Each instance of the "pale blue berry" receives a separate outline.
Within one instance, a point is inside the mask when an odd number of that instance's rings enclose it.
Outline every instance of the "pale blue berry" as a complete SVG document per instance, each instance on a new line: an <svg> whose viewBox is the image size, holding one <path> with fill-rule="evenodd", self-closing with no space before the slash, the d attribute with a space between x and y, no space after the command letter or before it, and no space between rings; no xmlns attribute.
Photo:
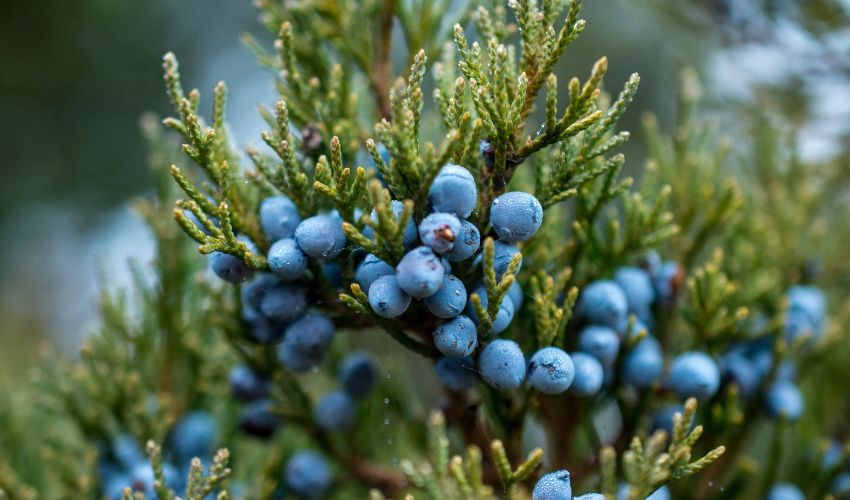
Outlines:
<svg viewBox="0 0 850 500"><path fill-rule="evenodd" d="M765 402L768 414L776 418L783 417L792 422L798 420L802 414L804 407L804 402L803 397L799 389L794 383L786 381L779 381L774 383L769 387L765 396Z"/></svg>
<svg viewBox="0 0 850 500"><path fill-rule="evenodd" d="M501 240L508 242L519 242L527 240L533 236L541 226L543 219L543 210L541 204L532 194L516 191L506 193L495 199L491 205L490 218L491 225Z"/></svg>
<svg viewBox="0 0 850 500"><path fill-rule="evenodd" d="M442 319L447 319L456 317L463 311L467 303L467 292L463 282L456 277L450 274L444 275L442 284L437 292L424 300L424 302L432 314Z"/></svg>
<svg viewBox="0 0 850 500"><path fill-rule="evenodd" d="M623 377L625 382L633 386L640 388L648 388L661 377L663 368L663 355L660 347L656 339L652 337L645 337L625 357L623 363Z"/></svg>
<svg viewBox="0 0 850 500"><path fill-rule="evenodd" d="M395 275L387 275L376 279L371 285L368 292L368 300L373 311L379 316L390 319L398 317L406 311L410 305L411 301L411 296L401 289L398 281Z"/></svg>
<svg viewBox="0 0 850 500"><path fill-rule="evenodd" d="M315 419L319 427L325 430L334 432L343 430L352 426L355 420L356 412L355 404L351 397L345 391L333 391L322 397L316 406L314 414Z"/></svg>
<svg viewBox="0 0 850 500"><path fill-rule="evenodd" d="M292 238L296 229L301 221L296 205L286 196L273 196L265 199L261 202L259 212L259 218L261 227L267 238L272 242L286 238Z"/></svg>
<svg viewBox="0 0 850 500"><path fill-rule="evenodd" d="M369 288L374 281L383 276L391 275L395 273L394 268L373 254L368 254L357 267L355 274L355 280L358 284L364 293L368 293Z"/></svg>
<svg viewBox="0 0 850 500"><path fill-rule="evenodd" d="M298 226L295 231L295 239L302 252L310 257L322 260L327 260L335 258L344 250L346 243L346 237L342 229L341 220L331 215L317 215L304 220Z"/></svg>
<svg viewBox="0 0 850 500"><path fill-rule="evenodd" d="M252 309L259 312L261 302L264 296L281 282L276 276L269 273L259 273L254 277L243 285L240 292L242 305L243 309Z"/></svg>
<svg viewBox="0 0 850 500"><path fill-rule="evenodd" d="M496 334L501 333L509 327L515 314L515 309L513 303L508 295L505 295L500 304L496 317L493 321L491 331ZM486 310L488 306L488 300L486 290L483 285L475 289L474 293L480 297L482 305ZM478 318L472 300L467 300L466 314L477 324Z"/></svg>
<svg viewBox="0 0 850 500"><path fill-rule="evenodd" d="M477 201L477 187L474 177L466 168L456 165L448 164L441 168L431 185L429 189L429 200L433 211L451 213L461 218L466 218L472 213Z"/></svg>
<svg viewBox="0 0 850 500"><path fill-rule="evenodd" d="M377 383L378 375L377 364L371 356L362 352L356 352L351 354L344 360L339 369L339 379L346 392L353 397L363 397L373 390Z"/></svg>
<svg viewBox="0 0 850 500"><path fill-rule="evenodd" d="M446 213L432 213L424 218L419 225L418 230L419 237L424 245L430 247L435 253L442 254L449 252L453 249L455 241L461 233L462 225L459 219L453 215Z"/></svg>
<svg viewBox="0 0 850 500"><path fill-rule="evenodd" d="M305 272L307 268L307 258L298 246L295 240L291 238L285 238L277 241L270 247L268 255L268 264L271 271L277 276L284 281L293 281L299 279Z"/></svg>
<svg viewBox="0 0 850 500"><path fill-rule="evenodd" d="M298 318L306 309L308 304L306 294L304 288L300 286L282 283L278 285L268 292L263 298L260 303L260 310L266 317L272 320L284 322L289 322Z"/></svg>
<svg viewBox="0 0 850 500"><path fill-rule="evenodd" d="M477 383L479 378L473 362L469 357L461 359L457 358L443 357L438 360L435 364L435 370L438 378L444 387L452 391L461 392L474 387Z"/></svg>
<svg viewBox="0 0 850 500"><path fill-rule="evenodd" d="M570 353L575 369L575 376L569 390L572 393L581 396L590 396L596 394L600 389L604 381L604 370L603 366L597 358L589 354L582 352Z"/></svg>
<svg viewBox="0 0 850 500"><path fill-rule="evenodd" d="M590 325L581 330L579 337L579 349L595 356L603 365L610 366L615 362L619 351L620 343L620 338L615 330L607 326Z"/></svg>
<svg viewBox="0 0 850 500"><path fill-rule="evenodd" d="M781 483L773 486L767 495L766 500L805 500L805 496L801 490L796 486L790 483Z"/></svg>
<svg viewBox="0 0 850 500"><path fill-rule="evenodd" d="M445 357L461 358L469 356L475 349L477 345L477 330L475 325L467 316L461 315L442 323L433 333L433 339L436 347Z"/></svg>
<svg viewBox="0 0 850 500"><path fill-rule="evenodd" d="M171 433L169 441L173 452L179 462L187 462L196 457L207 457L213 453L215 445L218 427L216 421L207 411L194 411L187 414L176 424Z"/></svg>
<svg viewBox="0 0 850 500"><path fill-rule="evenodd" d="M534 388L545 394L558 394L567 390L572 383L575 376L575 367L572 359L564 350L554 347L546 347L536 352L531 358L528 364L527 376L529 384Z"/></svg>
<svg viewBox="0 0 850 500"><path fill-rule="evenodd" d="M293 492L302 497L310 499L319 499L327 492L331 485L332 477L330 466L322 455L312 451L299 451L288 460L285 469L285 478L286 482Z"/></svg>
<svg viewBox="0 0 850 500"><path fill-rule="evenodd" d="M650 275L643 269L636 267L621 267L615 273L614 280L620 287L623 291L626 297L628 306L628 312L635 315L640 320L647 322L651 320L651 308L655 298L655 290Z"/></svg>
<svg viewBox="0 0 850 500"><path fill-rule="evenodd" d="M570 477L570 473L566 470L559 470L545 475L540 478L534 488L532 495L532 500L572 500L572 491Z"/></svg>
<svg viewBox="0 0 850 500"><path fill-rule="evenodd" d="M576 307L579 314L587 323L608 326L618 331L623 331L627 323L628 305L626 297L623 291L614 281L600 280L588 284L582 291Z"/></svg>
<svg viewBox="0 0 850 500"><path fill-rule="evenodd" d="M526 363L522 351L517 343L509 340L498 339L490 343L481 353L478 360L479 369L482 377L487 384L498 389L514 389L519 388L526 376Z"/></svg>
<svg viewBox="0 0 850 500"><path fill-rule="evenodd" d="M501 279L504 274L507 270L514 256L520 253L518 248L511 244L500 241L496 241L494 244L494 269L498 279ZM520 259L520 265L517 269L517 274L521 268L522 261Z"/></svg>
<svg viewBox="0 0 850 500"><path fill-rule="evenodd" d="M670 500L670 495L669 491L666 486L662 486L662 487L656 490L651 494L647 496L645 500ZM619 487L617 491L616 500L629 500L630 496L630 487L626 484L624 484Z"/></svg>
<svg viewBox="0 0 850 500"><path fill-rule="evenodd" d="M474 255L480 247L480 234L478 228L472 223L466 220L461 220L461 231L456 236L453 247L446 255L449 261L454 262L460 262L468 259Z"/></svg>
<svg viewBox="0 0 850 500"><path fill-rule="evenodd" d="M694 397L698 399L706 399L712 396L717 391L720 381L720 373L716 363L709 355L698 351L692 351L680 355L672 362L670 373L670 383L674 391L682 398Z"/></svg>
<svg viewBox="0 0 850 500"><path fill-rule="evenodd" d="M605 500L605 496L599 493L587 493L573 498L573 500Z"/></svg>
<svg viewBox="0 0 850 500"><path fill-rule="evenodd" d="M429 247L421 246L412 250L405 255L396 267L396 276L400 287L408 294L416 298L421 299L433 295L441 286L445 270L439 259Z"/></svg>

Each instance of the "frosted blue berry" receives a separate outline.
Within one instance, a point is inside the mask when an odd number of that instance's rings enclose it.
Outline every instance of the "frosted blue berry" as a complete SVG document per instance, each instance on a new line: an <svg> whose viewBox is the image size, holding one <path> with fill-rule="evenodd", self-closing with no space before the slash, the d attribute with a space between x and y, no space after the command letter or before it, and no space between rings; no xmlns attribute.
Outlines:
<svg viewBox="0 0 850 500"><path fill-rule="evenodd" d="M545 475L540 478L534 488L532 495L532 500L572 500L572 493L570 477L570 473L566 470L560 470Z"/></svg>
<svg viewBox="0 0 850 500"><path fill-rule="evenodd" d="M295 205L287 196L275 196L264 199L260 204L259 215L260 224L262 229L269 241L274 242L281 239L288 238L292 238L296 229L301 222L301 218Z"/></svg>
<svg viewBox="0 0 850 500"><path fill-rule="evenodd" d="M769 387L765 396L765 403L768 414L775 418L784 417L791 422L798 420L802 414L804 407L804 402L803 397L799 389L794 383L786 381L779 381L774 383Z"/></svg>
<svg viewBox="0 0 850 500"><path fill-rule="evenodd" d="M323 396L316 406L314 417L319 427L325 430L334 432L343 430L349 428L354 423L356 414L356 408L353 399L345 391L334 391Z"/></svg>
<svg viewBox="0 0 850 500"><path fill-rule="evenodd" d="M327 350L334 336L334 326L330 319L324 316L316 314L308 314L291 324L286 330L283 345L290 345L295 351L308 357L319 356L323 356Z"/></svg>
<svg viewBox="0 0 850 500"><path fill-rule="evenodd" d="M290 238L285 238L277 241L271 246L268 255L268 264L271 271L282 280L287 281L293 281L298 279L305 273L307 266L307 258L298 246L295 240Z"/></svg>
<svg viewBox="0 0 850 500"><path fill-rule="evenodd" d="M398 285L408 294L419 299L431 296L441 287L445 271L439 259L429 247L421 246L412 250L405 255L396 267L396 276L398 280Z"/></svg>
<svg viewBox="0 0 850 500"><path fill-rule="evenodd" d="M442 385L451 391L460 392L464 391L473 387L477 384L479 378L473 362L469 357L461 359L457 358L444 357L437 360L435 364L435 371L438 378Z"/></svg>
<svg viewBox="0 0 850 500"><path fill-rule="evenodd" d="M445 356L449 357L460 358L468 356L473 352L477 345L477 330L475 324L467 316L461 315L442 323L433 333L433 337L436 348Z"/></svg>
<svg viewBox="0 0 850 500"><path fill-rule="evenodd" d="M285 480L293 492L300 496L310 499L321 498L331 486L332 476L330 466L322 455L312 451L299 451L290 458L285 467Z"/></svg>
<svg viewBox="0 0 850 500"><path fill-rule="evenodd" d="M670 495L669 491L666 486L663 486L654 492L648 496L647 496L645 500L670 500ZM630 496L630 488L627 484L623 484L618 488L616 496L616 500L629 500Z"/></svg>
<svg viewBox="0 0 850 500"><path fill-rule="evenodd" d="M655 290L650 275L643 269L636 267L621 267L615 273L614 280L620 287L623 291L626 297L628 306L628 312L635 315L640 320L647 322L651 320L651 307L655 299Z"/></svg>
<svg viewBox="0 0 850 500"><path fill-rule="evenodd" d="M501 279L515 255L520 253L518 248L511 244L500 241L496 241L494 244L494 269L498 279ZM520 259L520 265L517 270L518 274L522 262Z"/></svg>
<svg viewBox="0 0 850 500"><path fill-rule="evenodd" d="M623 363L623 377L626 383L639 388L647 388L661 377L663 368L663 357L661 349L656 339L652 337L645 337L625 357Z"/></svg>
<svg viewBox="0 0 850 500"><path fill-rule="evenodd" d="M344 360L339 369L339 379L346 392L353 397L363 397L373 390L377 384L378 372L376 363L370 355L361 352L357 352L350 355Z"/></svg>
<svg viewBox="0 0 850 500"><path fill-rule="evenodd" d="M698 399L706 399L714 395L719 387L720 379L720 373L716 363L709 355L698 351L692 351L680 355L672 362L670 373L670 383L674 391L682 398L694 397Z"/></svg>
<svg viewBox="0 0 850 500"><path fill-rule="evenodd" d="M603 366L597 358L592 355L581 352L570 353L575 369L575 376L569 389L571 393L581 396L590 396L596 394L600 389L604 381L604 370Z"/></svg>
<svg viewBox="0 0 850 500"><path fill-rule="evenodd" d="M235 284L243 283L252 277L254 272L241 258L222 252L217 251L211 253L208 258L209 266L218 277L225 281Z"/></svg>
<svg viewBox="0 0 850 500"><path fill-rule="evenodd" d="M474 177L466 168L452 164L447 164L441 168L431 185L429 189L429 201L432 208L435 212L444 212L453 214L461 218L466 218L472 213L477 201L477 187Z"/></svg>
<svg viewBox="0 0 850 500"><path fill-rule="evenodd" d="M496 317L493 321L491 331L496 334L501 333L509 327L515 314L515 309L513 303L508 295L505 295L500 304ZM486 290L484 286L480 286L473 292L480 297L483 308L487 309L488 305L488 300ZM472 301L470 299L467 303L466 312L469 317L477 324L478 320Z"/></svg>
<svg viewBox="0 0 850 500"><path fill-rule="evenodd" d="M383 276L393 275L395 272L394 268L373 254L368 254L357 267L355 274L355 280L361 288L364 293L368 293L369 288L374 281Z"/></svg>
<svg viewBox="0 0 850 500"><path fill-rule="evenodd" d="M517 343L509 340L499 339L490 343L481 353L478 360L478 364L481 376L487 384L498 389L514 389L519 388L526 376L526 362L522 351Z"/></svg>
<svg viewBox="0 0 850 500"><path fill-rule="evenodd" d="M531 358L528 364L527 377L530 385L541 392L547 394L558 394L567 390L572 383L575 376L575 368L572 358L564 351L555 347L546 347L536 352Z"/></svg>
<svg viewBox="0 0 850 500"><path fill-rule="evenodd" d="M580 350L594 355L603 365L610 366L615 362L619 351L620 343L620 338L615 330L607 326L589 325L580 332L578 345Z"/></svg>
<svg viewBox="0 0 850 500"><path fill-rule="evenodd" d="M265 295L261 301L260 305L260 309L263 314L270 319L283 322L289 322L298 318L306 309L308 304L304 288L300 286L282 283L276 286Z"/></svg>
<svg viewBox="0 0 850 500"><path fill-rule="evenodd" d="M623 331L627 323L628 305L626 297L623 291L615 282L606 280L598 280L587 285L582 291L576 307L580 315L587 323L608 326L618 331Z"/></svg>
<svg viewBox="0 0 850 500"><path fill-rule="evenodd" d="M452 250L456 240L461 233L462 225L459 219L452 214L437 212L439 213L433 213L425 217L418 226L418 233L421 240L424 245L430 247L435 253L442 254L446 253Z"/></svg>
<svg viewBox="0 0 850 500"><path fill-rule="evenodd" d="M515 191L505 193L492 202L490 214L490 223L501 240L508 242L518 242L525 241L532 237L541 226L543 219L543 210L541 204L533 195L523 192Z"/></svg>
<svg viewBox="0 0 850 500"><path fill-rule="evenodd" d="M207 411L193 411L184 416L175 426L170 435L170 441L171 449L179 462L187 462L196 457L208 457L213 453L215 445L218 427L216 421Z"/></svg>
<svg viewBox="0 0 850 500"><path fill-rule="evenodd" d="M371 285L368 292L368 300L373 311L379 316L390 319L398 317L406 311L410 305L412 297L400 288L399 283L395 275L387 275L376 279Z"/></svg>
<svg viewBox="0 0 850 500"><path fill-rule="evenodd" d="M437 292L424 300L424 302L433 315L439 318L446 319L452 318L459 315L464 309L467 303L467 292L465 287L461 280L449 274L444 275L442 285Z"/></svg>
<svg viewBox="0 0 850 500"><path fill-rule="evenodd" d="M402 236L403 240L403 244L405 248L409 248L417 241L418 233L416 225L411 216L406 225ZM396 222L400 218L404 208L404 204L400 201L396 200L391 200L391 210ZM367 226L363 232L364 236L374 239L374 230L370 227ZM378 218L377 211L373 209L370 215L371 220L378 224Z"/></svg>
<svg viewBox="0 0 850 500"><path fill-rule="evenodd" d="M279 417L270 411L272 402L264 398L246 404L242 409L239 421L239 428L244 432L249 435L263 439L267 439L273 435L277 429L280 423Z"/></svg>
<svg viewBox="0 0 850 500"><path fill-rule="evenodd" d="M265 377L259 374L245 364L235 366L230 372L229 377L229 383L231 391L236 398L241 401L246 402L252 401L266 397L269 390L269 380Z"/></svg>
<svg viewBox="0 0 850 500"><path fill-rule="evenodd" d="M295 239L302 252L310 257L322 260L328 260L336 257L344 250L346 243L346 237L342 229L341 220L331 215L317 215L304 220L298 226L295 231Z"/></svg>
<svg viewBox="0 0 850 500"><path fill-rule="evenodd" d="M456 236L453 247L446 255L449 261L454 262L460 262L468 259L474 255L480 247L480 234L478 228L472 223L462 219L460 232Z"/></svg>
<svg viewBox="0 0 850 500"><path fill-rule="evenodd" d="M767 495L766 500L805 500L805 496L801 490L796 486L790 483L781 483L773 486Z"/></svg>

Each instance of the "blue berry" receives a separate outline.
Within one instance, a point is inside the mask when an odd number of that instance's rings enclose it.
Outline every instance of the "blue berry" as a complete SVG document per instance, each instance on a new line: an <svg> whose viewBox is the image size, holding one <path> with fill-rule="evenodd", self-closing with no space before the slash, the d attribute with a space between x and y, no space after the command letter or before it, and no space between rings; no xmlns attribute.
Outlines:
<svg viewBox="0 0 850 500"><path fill-rule="evenodd" d="M279 417L270 411L271 403L268 399L261 399L249 403L243 407L240 415L239 428L244 432L249 435L263 439L267 439L273 435L277 429L280 423Z"/></svg>
<svg viewBox="0 0 850 500"><path fill-rule="evenodd" d="M789 310L797 310L803 312L809 317L817 332L821 330L826 319L827 302L825 294L822 290L815 286L795 285L789 289L787 295L789 306Z"/></svg>
<svg viewBox="0 0 850 500"><path fill-rule="evenodd" d="M570 353L575 369L575 377L569 389L571 393L581 396L590 396L596 394L600 389L604 380L604 368L597 358L589 354L581 352Z"/></svg>
<svg viewBox="0 0 850 500"><path fill-rule="evenodd" d="M722 368L723 378L726 382L735 384L740 395L747 398L753 395L758 387L761 378L751 361L742 354L736 352L732 352L725 355L722 361Z"/></svg>
<svg viewBox="0 0 850 500"><path fill-rule="evenodd" d="M430 214L423 219L419 225L418 232L420 238L424 245L430 247L435 253L442 254L446 253L452 250L456 239L461 235L462 225L458 218L451 214L438 212Z"/></svg>
<svg viewBox="0 0 850 500"><path fill-rule="evenodd" d="M572 493L570 477L570 473L566 470L561 470L544 475L540 478L534 488L532 495L532 500L572 500Z"/></svg>
<svg viewBox="0 0 850 500"><path fill-rule="evenodd" d="M269 240L273 242L286 238L292 238L296 229L301 222L301 219L296 206L287 196L275 196L264 199L260 204L259 215L260 224L263 231Z"/></svg>
<svg viewBox="0 0 850 500"><path fill-rule="evenodd" d="M295 240L291 238L285 238L277 241L271 246L268 255L268 264L271 271L277 276L285 281L293 281L298 279L305 273L307 266L307 258L298 246Z"/></svg>
<svg viewBox="0 0 850 500"><path fill-rule="evenodd" d="M692 351L680 355L672 362L670 373L670 382L673 389L681 398L694 397L698 399L706 399L712 396L717 391L720 381L720 373L716 363L709 355L698 351Z"/></svg>
<svg viewBox="0 0 850 500"><path fill-rule="evenodd" d="M370 305L373 311L379 316L390 319L398 317L406 311L410 305L412 297L399 287L399 283L395 275L387 275L376 279L371 285L368 292L368 297Z"/></svg>
<svg viewBox="0 0 850 500"><path fill-rule="evenodd" d="M353 397L361 397L366 395L373 390L377 383L378 376L376 363L372 357L367 354L360 352L356 352L351 354L344 360L339 369L339 379L347 393Z"/></svg>
<svg viewBox="0 0 850 500"><path fill-rule="evenodd" d="M651 306L655 299L655 290L650 276L645 270L635 267L621 267L615 273L614 280L620 287L623 291L626 297L628 306L628 312L634 314L639 319L645 322L651 321Z"/></svg>
<svg viewBox="0 0 850 500"><path fill-rule="evenodd" d="M515 255L520 253L518 248L512 244L503 242L498 240L494 242L494 270L497 276L497 279L501 279L507 270L514 256ZM520 265L517 270L517 274L521 268L522 260L520 260Z"/></svg>
<svg viewBox="0 0 850 500"><path fill-rule="evenodd" d="M531 358L528 364L527 377L530 385L541 392L547 394L558 394L567 390L572 383L575 376L575 367L573 361L567 353L557 347L546 347L536 352Z"/></svg>
<svg viewBox="0 0 850 500"><path fill-rule="evenodd" d="M500 304L496 317L493 321L491 331L496 334L501 333L509 327L515 314L515 309L510 297L506 294ZM486 290L483 286L479 286L473 293L477 294L480 298L484 308L487 309L488 305L488 300ZM466 310L467 314L477 325L478 319L472 301L468 300Z"/></svg>
<svg viewBox="0 0 850 500"><path fill-rule="evenodd" d="M477 201L477 187L474 177L466 168L457 165L447 164L441 168L431 185L429 189L429 201L433 211L450 213L462 218L466 218L472 213Z"/></svg>
<svg viewBox="0 0 850 500"><path fill-rule="evenodd" d="M323 356L327 350L334 336L334 326L330 319L324 316L316 314L308 314L291 324L286 330L283 345L288 345L293 347L296 352L309 357L318 356Z"/></svg>
<svg viewBox="0 0 850 500"><path fill-rule="evenodd" d="M193 411L184 416L175 426L170 435L171 448L179 462L187 462L196 457L206 457L211 455L214 450L218 425L214 418L206 411Z"/></svg>
<svg viewBox="0 0 850 500"><path fill-rule="evenodd" d="M295 231L295 239L302 252L310 257L322 260L328 260L336 257L344 250L346 243L346 237L342 229L341 220L331 215L317 215L304 220L298 226Z"/></svg>
<svg viewBox="0 0 850 500"><path fill-rule="evenodd" d="M318 367L323 361L325 355L324 351L318 354L305 354L301 352L291 343L282 342L278 348L278 356L283 366L295 373L304 373Z"/></svg>
<svg viewBox="0 0 850 500"><path fill-rule="evenodd" d="M467 316L461 315L444 322L433 332L433 337L436 348L445 356L449 357L460 358L469 356L475 349L477 345L477 330L475 325Z"/></svg>
<svg viewBox="0 0 850 500"><path fill-rule="evenodd" d="M435 364L435 370L438 378L444 387L452 391L461 392L473 387L477 384L479 376L471 359L467 357L462 359L457 358L443 357L438 360Z"/></svg>
<svg viewBox="0 0 850 500"><path fill-rule="evenodd" d="M845 472L838 475L833 481L830 487L830 491L835 498L846 498L847 495L850 494L850 473Z"/></svg>
<svg viewBox="0 0 850 500"><path fill-rule="evenodd" d="M472 223L466 220L461 220L461 230L456 236L453 247L446 255L449 261L454 262L459 262L467 260L475 254L480 247L480 234L478 228Z"/></svg>
<svg viewBox="0 0 850 500"><path fill-rule="evenodd" d="M508 290L507 295L510 298L516 312L520 310L524 300L524 293L518 281L514 280L514 281Z"/></svg>
<svg viewBox="0 0 850 500"><path fill-rule="evenodd" d="M580 333L579 340L579 349L595 356L603 365L610 366L615 362L619 351L620 343L620 339L615 330L607 326L589 325L584 328Z"/></svg>
<svg viewBox="0 0 850 500"><path fill-rule="evenodd" d="M537 231L543 222L543 210L541 204L532 194L516 191L506 193L494 200L491 207L490 218L491 225L501 240L514 243L529 240Z"/></svg>
<svg viewBox="0 0 850 500"><path fill-rule="evenodd" d="M358 266L355 273L355 280L358 284L364 293L368 293L370 286L374 281L383 276L393 275L395 272L394 268L373 254L368 254Z"/></svg>
<svg viewBox="0 0 850 500"><path fill-rule="evenodd" d="M779 483L781 484L774 485L768 493L766 499L769 500L805 500L805 496L801 490L796 486L790 483Z"/></svg>
<svg viewBox="0 0 850 500"><path fill-rule="evenodd" d="M406 225L402 236L403 240L403 244L405 248L409 248L417 241L418 233L416 225L411 216ZM400 218L404 208L404 204L400 201L396 200L391 200L391 210L396 222ZM374 238L374 230L370 227L367 226L362 233L369 238ZM377 211L373 209L370 215L371 220L378 223L378 218Z"/></svg>
<svg viewBox="0 0 850 500"><path fill-rule="evenodd" d="M605 496L599 493L587 493L574 498L573 500L605 500Z"/></svg>
<svg viewBox="0 0 850 500"><path fill-rule="evenodd" d="M155 476L152 465L146 461L136 465L131 469L129 474L130 482L129 487L135 492L143 493L147 498L156 498L156 493L154 489ZM166 485L170 488L175 488L179 481L179 475L177 470L171 463L163 463L163 474L165 478Z"/></svg>
<svg viewBox="0 0 850 500"><path fill-rule="evenodd" d="M330 466L322 455L311 451L299 451L289 459L285 467L285 479L292 491L303 497L311 499L321 498L331 485L332 477Z"/></svg>
<svg viewBox="0 0 850 500"><path fill-rule="evenodd" d="M259 374L246 365L240 364L231 369L229 376L229 382L232 394L239 400L244 402L248 402L263 398L268 395L269 387L269 380L265 377Z"/></svg>
<svg viewBox="0 0 850 500"><path fill-rule="evenodd" d="M578 312L588 323L607 326L619 331L623 331L627 323L628 305L626 297L623 291L615 282L606 280L598 280L587 285L582 291L578 301L577 308Z"/></svg>
<svg viewBox="0 0 850 500"><path fill-rule="evenodd" d="M648 496L647 496L645 500L670 500L670 495L669 491L666 486L663 486L657 490ZM616 500L629 500L630 496L630 487L626 484L624 484L619 487L617 491Z"/></svg>
<svg viewBox="0 0 850 500"><path fill-rule="evenodd" d="M487 384L498 389L516 389L522 384L526 374L526 363L522 351L517 343L509 340L498 339L490 343L481 353L478 360L478 364L481 375Z"/></svg>
<svg viewBox="0 0 850 500"><path fill-rule="evenodd" d="M241 258L222 252L217 251L210 253L208 258L209 266L218 277L225 281L235 284L243 283L252 277L254 270L249 267Z"/></svg>
<svg viewBox="0 0 850 500"><path fill-rule="evenodd" d="M768 389L765 398L765 402L768 414L774 417L785 417L788 421L793 422L799 419L802 414L804 407L804 401L801 392L794 383L785 381L779 381L772 384Z"/></svg>
<svg viewBox="0 0 850 500"><path fill-rule="evenodd" d="M396 268L396 276L400 287L408 294L419 299L431 296L441 287L445 271L439 259L429 247L421 246L407 252Z"/></svg>
<svg viewBox="0 0 850 500"><path fill-rule="evenodd" d="M665 261L660 266L655 273L651 273L656 294L656 300L666 307L669 307L675 301L676 293L682 279L682 269L678 262L672 261Z"/></svg>
<svg viewBox="0 0 850 500"><path fill-rule="evenodd" d="M440 256L440 262L444 269L444 273L446 274L450 274L452 270L451 264L448 259L444 256Z"/></svg>
<svg viewBox="0 0 850 500"><path fill-rule="evenodd" d="M111 445L111 453L117 463L124 469L129 469L137 464L146 461L145 455L135 439L130 434L120 434L113 439Z"/></svg>
<svg viewBox="0 0 850 500"><path fill-rule="evenodd" d="M676 413L684 414L684 408L678 404L669 404L655 411L652 421L651 430L653 433L658 430L665 430L668 436L671 436L673 432L673 418ZM693 422L691 427L693 427Z"/></svg>
<svg viewBox="0 0 850 500"><path fill-rule="evenodd" d="M284 322L289 322L294 320L300 316L306 309L308 304L304 288L300 286L287 284L279 284L265 295L260 304L260 310L266 317L272 320Z"/></svg>
<svg viewBox="0 0 850 500"><path fill-rule="evenodd" d="M118 471L120 472L111 473L105 476L101 476L101 481L103 493L103 497L109 500L122 500L123 496L123 491L125 487L130 487L132 480L128 472Z"/></svg>
<svg viewBox="0 0 850 500"><path fill-rule="evenodd" d="M467 302L467 292L463 283L456 277L449 274L444 275L442 285L437 292L424 300L424 302L432 314L442 319L449 319L457 316L465 309Z"/></svg>
<svg viewBox="0 0 850 500"><path fill-rule="evenodd" d="M254 342L268 345L278 343L283 336L286 328L285 324L272 320L268 318L260 312L253 309L243 309L243 319L247 329L248 339Z"/></svg>
<svg viewBox="0 0 850 500"><path fill-rule="evenodd" d="M829 442L829 443L824 452L821 467L826 470L831 469L838 465L843 456L844 451L843 450L844 447L842 443L834 439Z"/></svg>
<svg viewBox="0 0 850 500"><path fill-rule="evenodd" d="M663 357L660 346L655 338L651 337L645 337L625 357L623 363L623 373L624 381L629 384L639 388L647 388L661 377L663 368Z"/></svg>
<svg viewBox="0 0 850 500"><path fill-rule="evenodd" d="M355 420L356 410L354 402L350 396L344 391L334 391L325 395L317 404L315 410L315 419L320 428L330 431L340 431L351 427Z"/></svg>
<svg viewBox="0 0 850 500"><path fill-rule="evenodd" d="M242 305L244 309L252 309L259 312L261 302L264 296L272 289L279 284L280 280L274 275L267 273L259 273L254 277L243 285L240 292Z"/></svg>

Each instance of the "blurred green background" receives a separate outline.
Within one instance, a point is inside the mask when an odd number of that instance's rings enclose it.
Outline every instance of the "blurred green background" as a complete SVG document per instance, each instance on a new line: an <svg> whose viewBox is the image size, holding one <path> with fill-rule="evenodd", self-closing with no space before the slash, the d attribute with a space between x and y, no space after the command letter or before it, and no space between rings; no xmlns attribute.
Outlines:
<svg viewBox="0 0 850 500"><path fill-rule="evenodd" d="M148 191L151 183L145 162L145 147L137 126L144 111L168 112L160 72L161 55L170 49L179 55L186 84L206 90L222 79L230 86L229 121L240 146L258 142L261 123L255 104L274 100L273 76L258 67L238 38L247 31L267 42L271 39L256 21L257 13L248 0L123 1L49 2L15 2L4 6L0 21L0 135L4 143L0 189L0 374L17 374L32 361L40 341L51 341L72 354L96 320L97 269L108 271L111 287L128 283L125 261L132 256L144 262L151 257L150 241L141 223L133 216L127 201ZM642 77L641 89L623 124L635 134L626 151L630 172L638 172L643 162L640 128L640 114L650 110L658 115L664 128L670 128L680 67L693 66L702 74L707 91L707 109L732 135L745 126L754 106L768 107L800 128L802 156L816 160L842 154L850 129L850 0L783 1L779 0L709 0L686 2L597 0L585 2L583 17L589 21L585 34L569 51L559 72L566 77L586 70L600 54L609 56L609 85L618 85L636 70Z"/></svg>

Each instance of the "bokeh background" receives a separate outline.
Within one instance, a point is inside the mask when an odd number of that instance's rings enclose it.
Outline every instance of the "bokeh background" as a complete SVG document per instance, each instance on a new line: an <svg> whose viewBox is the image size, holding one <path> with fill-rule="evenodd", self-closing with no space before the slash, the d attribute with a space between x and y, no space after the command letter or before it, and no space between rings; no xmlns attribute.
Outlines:
<svg viewBox="0 0 850 500"><path fill-rule="evenodd" d="M205 90L224 79L231 90L228 117L239 145L257 143L262 125L255 105L274 101L273 76L259 67L239 39L246 32L268 43L270 38L256 21L257 13L248 0L169 0L64 2L49 0L40 2L12 2L0 7L0 131L3 145L0 164L0 378L16 378L35 358L39 345L48 342L72 354L97 321L96 304L99 272L109 276L109 287L128 285L127 259L151 260L152 244L146 230L131 210L130 199L148 193L152 182L147 169L145 145L138 127L140 115L148 111L162 115L168 111L160 70L161 56L170 49L179 55L185 84ZM643 163L639 116L651 110L668 130L675 110L675 91L682 66L695 67L705 84L704 108L729 135L744 131L756 110L767 111L799 130L801 156L814 161L846 154L850 127L850 0L701 0L669 2L664 0L586 0L583 15L589 22L584 36L571 47L559 72L566 77L585 70L602 53L609 58L608 82L622 82L635 70L642 75L641 89L623 124L634 135L625 153L630 170L638 173Z"/></svg>

